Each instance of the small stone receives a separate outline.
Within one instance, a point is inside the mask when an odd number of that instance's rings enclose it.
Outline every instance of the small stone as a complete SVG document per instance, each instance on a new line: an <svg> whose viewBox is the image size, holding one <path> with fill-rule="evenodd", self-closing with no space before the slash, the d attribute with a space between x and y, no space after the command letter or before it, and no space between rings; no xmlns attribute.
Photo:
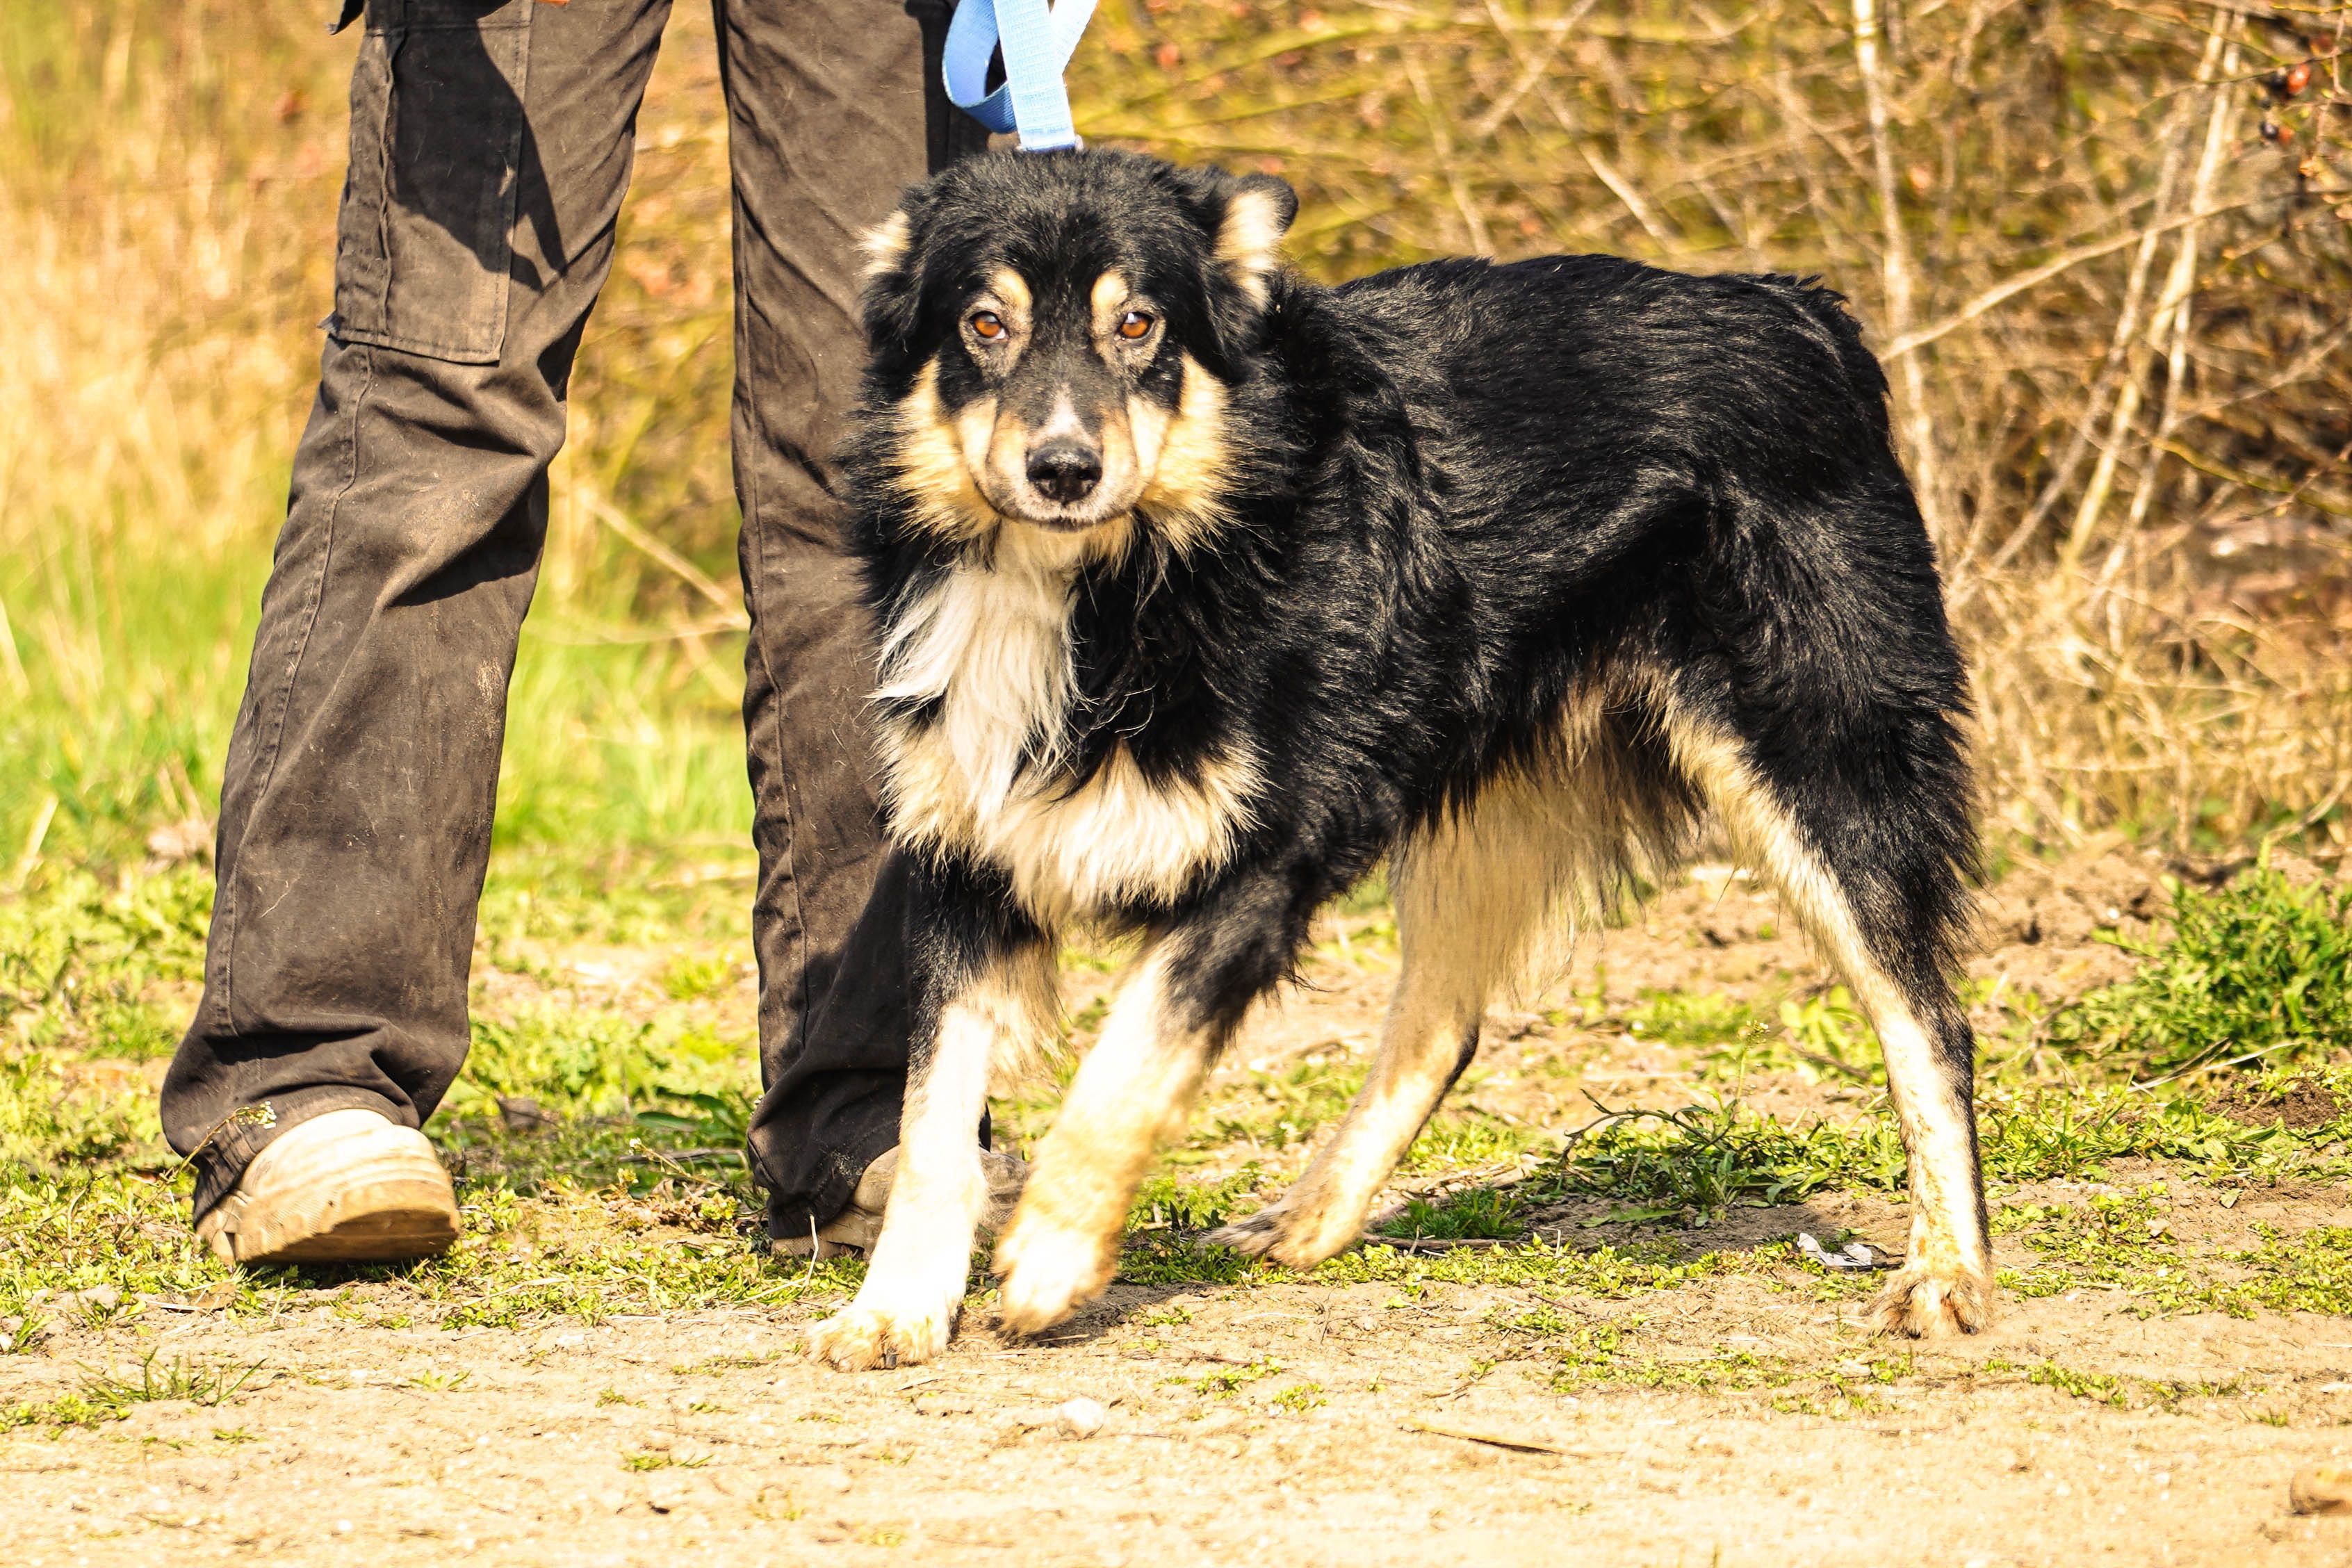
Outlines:
<svg viewBox="0 0 2352 1568"><path fill-rule="evenodd" d="M919 1394L913 1401L913 1409L919 1415L936 1416L971 1414L976 1408L976 1402L971 1395L960 1394Z"/></svg>
<svg viewBox="0 0 2352 1568"><path fill-rule="evenodd" d="M1107 1421L1108 1412L1103 1405L1090 1397L1079 1396L1071 1399L1057 1406L1055 1413L1056 1426L1066 1436L1079 1439L1089 1438L1100 1431Z"/></svg>
<svg viewBox="0 0 2352 1568"><path fill-rule="evenodd" d="M214 840L214 825L201 816L193 816L178 822L160 826L150 832L145 840L146 848L157 860L168 865L198 858L209 858Z"/></svg>
<svg viewBox="0 0 2352 1568"><path fill-rule="evenodd" d="M535 1130L550 1123L552 1120L535 1099L520 1096L498 1096L496 1102L501 1121L509 1130L520 1131Z"/></svg>
<svg viewBox="0 0 2352 1568"><path fill-rule="evenodd" d="M2290 1508L2297 1515L2335 1515L2352 1514L2352 1467L2341 1465L2322 1465L2306 1468L2292 1478L2289 1492Z"/></svg>
<svg viewBox="0 0 2352 1568"><path fill-rule="evenodd" d="M56 1299L53 1305L60 1310L95 1317L112 1313L121 1304L122 1293L119 1288L110 1283L63 1294Z"/></svg>

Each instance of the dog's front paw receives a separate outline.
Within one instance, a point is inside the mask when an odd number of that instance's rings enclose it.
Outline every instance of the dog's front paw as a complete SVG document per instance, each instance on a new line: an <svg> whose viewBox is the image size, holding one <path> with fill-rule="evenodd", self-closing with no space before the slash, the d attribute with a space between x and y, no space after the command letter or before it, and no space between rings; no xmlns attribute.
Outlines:
<svg viewBox="0 0 2352 1568"><path fill-rule="evenodd" d="M1063 1227L1026 1223L1018 1215L997 1246L993 1268L1001 1277L999 1324L1007 1332L1023 1335L1037 1333L1069 1317L1076 1309L1103 1293L1116 1271L1118 1237L1099 1238Z"/></svg>
<svg viewBox="0 0 2352 1568"><path fill-rule="evenodd" d="M1894 1274L1866 1309L1870 1322L1882 1333L1916 1338L1938 1337L1955 1332L1975 1333L1989 1326L1994 1318L1995 1286L1989 1272L1909 1263Z"/></svg>
<svg viewBox="0 0 2352 1568"><path fill-rule="evenodd" d="M1287 1199L1207 1233L1202 1239L1207 1245L1227 1247L1252 1257L1262 1257L1293 1269L1307 1271L1347 1248L1358 1237L1361 1225L1335 1221L1328 1215L1299 1207Z"/></svg>
<svg viewBox="0 0 2352 1568"><path fill-rule="evenodd" d="M1284 1240L1287 1213L1282 1205L1276 1204L1208 1232L1201 1237L1202 1245L1228 1247L1252 1257L1266 1256Z"/></svg>
<svg viewBox="0 0 2352 1568"><path fill-rule="evenodd" d="M808 1359L847 1372L895 1367L929 1362L943 1352L952 1334L955 1305L928 1310L870 1305L860 1300L817 1325L812 1335Z"/></svg>

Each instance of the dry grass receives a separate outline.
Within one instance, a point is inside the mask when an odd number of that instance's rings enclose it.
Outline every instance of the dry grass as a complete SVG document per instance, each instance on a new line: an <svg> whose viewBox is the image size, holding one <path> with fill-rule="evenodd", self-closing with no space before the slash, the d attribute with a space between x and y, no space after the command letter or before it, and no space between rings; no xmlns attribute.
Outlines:
<svg viewBox="0 0 2352 1568"><path fill-rule="evenodd" d="M2352 843L2352 609L2344 545L2352 524L2352 168L2343 5L1771 0L1722 12L1693 0L1390 0L1314 8L1113 0L1082 55L1074 92L1088 136L1286 174L1306 199L1295 252L1323 278L1448 252L1621 251L1684 268L1817 271L1853 297L1883 353L1977 668L1990 814L2029 845L2062 845L2108 829L2205 846L2294 832L2324 855ZM0 363L0 879L37 837L48 855L121 854L150 823L205 809L242 670L241 649L326 307L350 40L320 37L313 6L262 8L220 0L67 0L0 11L0 255L11 259ZM727 314L724 150L707 15L681 7L647 108L620 266L589 335L509 760L509 836L729 834L742 816L730 710L735 634L693 582L629 540L642 531L725 584L734 521L724 461ZM2291 99L2264 78L2307 62ZM605 771L574 766L584 738Z"/></svg>

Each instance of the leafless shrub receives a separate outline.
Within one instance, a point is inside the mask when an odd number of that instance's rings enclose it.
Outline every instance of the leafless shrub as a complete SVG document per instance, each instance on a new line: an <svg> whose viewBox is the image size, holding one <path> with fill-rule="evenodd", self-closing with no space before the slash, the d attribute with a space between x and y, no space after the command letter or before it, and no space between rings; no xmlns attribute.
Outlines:
<svg viewBox="0 0 2352 1568"><path fill-rule="evenodd" d="M1727 11L1697 0L1377 0L1303 10L1270 28L1267 6L1149 3L1119 10L1090 58L1081 94L1090 135L1285 173L1307 200L1297 245L1307 267L1328 277L1440 254L1610 250L1685 268L1817 273L1850 295L1889 366L1898 423L1975 659L1990 810L2028 840L2069 842L2111 826L2190 840L2283 828L2344 844L2352 761L2346 542L2352 528L2352 123L2343 5L2135 4L2120 0L1765 0Z"/></svg>

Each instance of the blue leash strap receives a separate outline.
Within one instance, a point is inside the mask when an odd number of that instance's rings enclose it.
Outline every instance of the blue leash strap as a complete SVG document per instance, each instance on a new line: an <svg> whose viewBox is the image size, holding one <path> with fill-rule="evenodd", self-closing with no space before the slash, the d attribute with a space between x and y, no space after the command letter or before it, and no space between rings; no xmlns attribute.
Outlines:
<svg viewBox="0 0 2352 1568"><path fill-rule="evenodd" d="M959 0L944 46L943 76L948 100L995 132L1018 132L1022 151L1041 152L1083 145L1075 130L1063 75L1094 9L1096 0L1059 0L1048 9L1047 0ZM1005 70L1005 84L991 93L986 86L990 60L1001 42Z"/></svg>

